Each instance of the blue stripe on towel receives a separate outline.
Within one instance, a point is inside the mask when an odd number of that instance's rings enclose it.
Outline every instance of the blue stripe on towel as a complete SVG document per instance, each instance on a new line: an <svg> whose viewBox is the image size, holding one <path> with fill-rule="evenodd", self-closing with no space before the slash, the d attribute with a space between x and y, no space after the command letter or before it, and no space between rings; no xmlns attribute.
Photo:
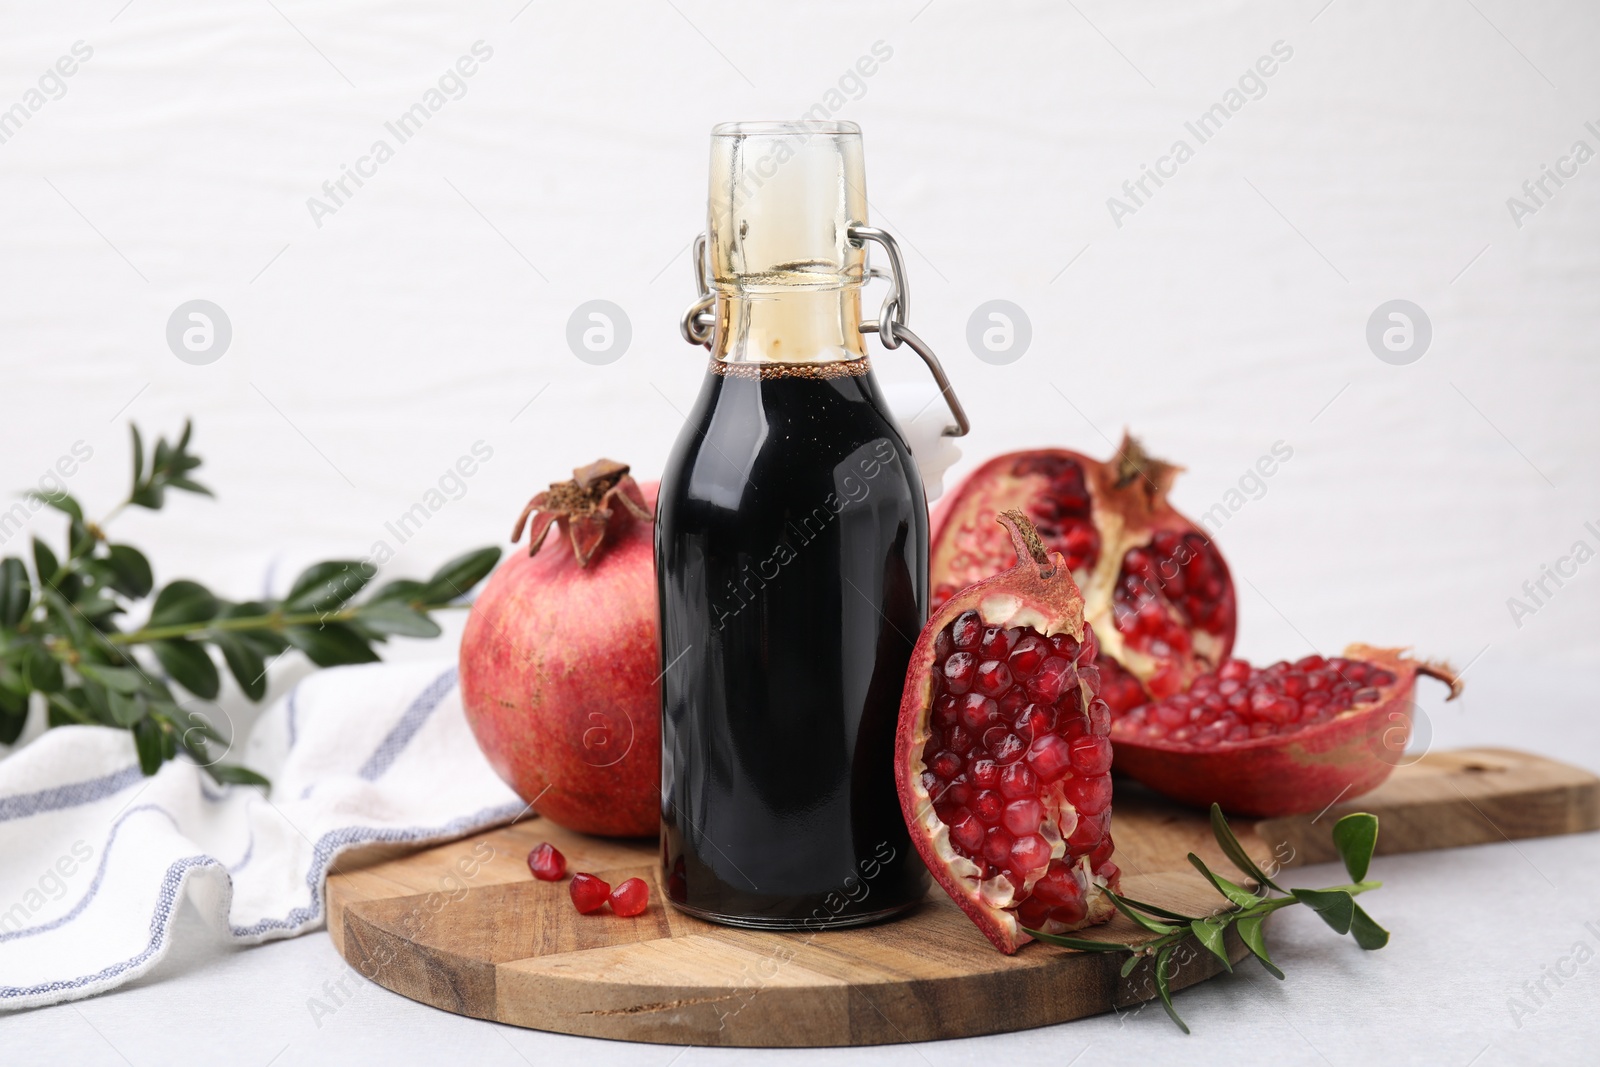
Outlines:
<svg viewBox="0 0 1600 1067"><path fill-rule="evenodd" d="M249 927L229 926L234 938L254 937L274 931L293 933L322 915L322 882L337 850L345 847L370 843L404 843L456 837L475 828L484 829L508 822L527 810L524 804L511 803L465 816L433 828L382 829L369 827L347 827L324 834L314 847L313 862L305 877L312 896L308 907L293 908L284 919L267 918ZM143 964L162 949L175 906L177 894L188 871L201 867L223 867L219 861L207 855L193 855L176 861L167 868L150 922L151 937L145 948L132 957L89 975L23 987L0 985L0 1002L68 990L75 990L105 982ZM232 878L224 908L230 907Z"/></svg>
<svg viewBox="0 0 1600 1067"><path fill-rule="evenodd" d="M374 781L388 771L394 762L422 727L433 712L458 683L457 666L451 665L420 694L381 742L358 772L360 778L369 781Z"/></svg>
<svg viewBox="0 0 1600 1067"><path fill-rule="evenodd" d="M105 875L111 849L124 822L135 814L146 811L157 811L172 822L174 830L181 832L176 820L169 812L155 804L141 804L130 809L117 818L101 850L100 860L95 874L84 896L65 914L36 926L23 928L12 931L0 931L0 944L10 940L34 935L55 929L73 920L87 907L97 894Z"/></svg>
<svg viewBox="0 0 1600 1067"><path fill-rule="evenodd" d="M97 778L0 798L0 823L51 811L80 806L106 799L144 780L144 776L138 764Z"/></svg>

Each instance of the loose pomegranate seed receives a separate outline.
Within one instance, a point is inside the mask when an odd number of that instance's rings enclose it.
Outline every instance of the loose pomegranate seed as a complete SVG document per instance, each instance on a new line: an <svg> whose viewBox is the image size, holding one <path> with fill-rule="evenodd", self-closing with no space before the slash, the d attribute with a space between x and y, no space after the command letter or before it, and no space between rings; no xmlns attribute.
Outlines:
<svg viewBox="0 0 1600 1067"><path fill-rule="evenodd" d="M610 897L611 887L603 880L592 874L581 872L574 875L569 887L571 898L577 910L583 914L593 913L605 905Z"/></svg>
<svg viewBox="0 0 1600 1067"><path fill-rule="evenodd" d="M648 907L649 892L648 885L640 878L634 877L625 880L609 893L609 899L614 913L623 917L633 917L643 913Z"/></svg>
<svg viewBox="0 0 1600 1067"><path fill-rule="evenodd" d="M1162 742L1208 748L1298 732L1307 726L1325 722L1358 705L1370 704L1383 698L1384 688L1397 682L1394 673L1362 661L1312 655L1291 663L1280 661L1259 669L1240 659L1228 659L1216 672L1197 676L1188 693L1176 694L1139 708L1117 711L1113 736L1138 737L1142 743Z"/></svg>
<svg viewBox="0 0 1600 1067"><path fill-rule="evenodd" d="M544 842L531 851L527 858L528 865L535 878L546 881L556 881L564 877L566 870L566 860L563 854L548 842Z"/></svg>

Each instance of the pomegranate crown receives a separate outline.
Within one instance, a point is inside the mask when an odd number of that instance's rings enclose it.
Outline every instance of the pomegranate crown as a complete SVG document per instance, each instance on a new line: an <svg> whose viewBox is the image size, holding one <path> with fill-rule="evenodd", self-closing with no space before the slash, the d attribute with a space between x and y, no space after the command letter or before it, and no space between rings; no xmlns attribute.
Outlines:
<svg viewBox="0 0 1600 1067"><path fill-rule="evenodd" d="M629 474L630 466L605 459L574 469L572 480L551 484L548 489L532 498L517 519L511 537L513 543L520 540L524 527L528 527L530 557L539 551L553 522L569 539L579 566L587 567L604 541L615 504L620 504L623 512L635 519L648 522L654 518L641 489Z"/></svg>
<svg viewBox="0 0 1600 1067"><path fill-rule="evenodd" d="M1153 456L1147 452L1141 442L1125 429L1123 438L1112 463L1115 471L1111 486L1118 491L1131 491L1142 499L1146 511L1153 512L1162 505L1177 476L1185 468Z"/></svg>

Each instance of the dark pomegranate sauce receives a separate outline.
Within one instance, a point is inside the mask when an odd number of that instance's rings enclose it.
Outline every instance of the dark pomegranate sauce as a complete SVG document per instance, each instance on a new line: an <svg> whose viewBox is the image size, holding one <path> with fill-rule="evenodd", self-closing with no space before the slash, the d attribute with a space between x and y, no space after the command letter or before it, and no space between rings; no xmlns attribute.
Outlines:
<svg viewBox="0 0 1600 1067"><path fill-rule="evenodd" d="M661 613L663 723L662 850L667 895L679 908L720 922L767 928L816 928L873 921L922 900L928 877L908 838L894 786L893 749L899 701L911 651L927 613L927 509L916 468L865 359L800 364L714 362L662 479L657 512L657 566Z"/></svg>

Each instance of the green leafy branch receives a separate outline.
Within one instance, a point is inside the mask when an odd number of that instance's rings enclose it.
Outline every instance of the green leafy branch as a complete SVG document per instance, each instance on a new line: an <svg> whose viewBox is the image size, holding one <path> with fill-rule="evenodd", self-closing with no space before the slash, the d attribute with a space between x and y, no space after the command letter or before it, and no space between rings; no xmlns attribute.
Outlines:
<svg viewBox="0 0 1600 1067"><path fill-rule="evenodd" d="M1146 932L1157 936L1139 945L1104 942L1028 930L1037 940L1082 951L1130 953L1120 972L1126 978L1142 960L1153 957L1156 990L1166 1012L1185 1034L1190 1030L1174 1009L1171 996L1172 957L1181 943L1192 937L1232 972L1223 933L1231 926L1243 944L1271 975L1281 980L1286 976L1269 958L1262 925L1270 913L1301 903L1314 911L1340 935L1350 934L1362 949L1375 950L1386 946L1390 935L1355 902L1354 896L1382 886L1380 882L1366 880L1378 833L1378 817L1359 812L1340 818L1333 830L1333 840L1352 882L1323 889L1281 888L1251 860L1215 803L1211 809L1211 828L1226 857L1256 884L1253 892L1214 873L1197 854L1188 853L1188 860L1228 902L1209 916L1194 917L1105 891L1115 907Z"/></svg>
<svg viewBox="0 0 1600 1067"><path fill-rule="evenodd" d="M379 660L375 647L393 636L428 638L442 632L430 613L451 606L491 571L501 555L499 547L480 548L449 561L425 581L395 579L366 592L377 571L366 561L336 560L316 563L301 573L283 598L234 602L220 598L198 582L179 578L156 591L152 566L137 547L111 541L105 529L128 506L159 511L169 490L213 495L191 477L202 461L189 451L192 427L188 422L176 443L159 437L148 458L137 426L132 427L133 476L131 493L98 522L87 520L79 501L64 491L26 495L67 516L67 543L60 554L36 536L32 544L32 574L21 557L0 559L0 744L13 744L25 726L33 693L42 696L50 725L93 724L131 730L142 769L148 776L182 750L219 782L267 784L264 778L242 767L219 763L210 746L228 744L204 715L180 707L173 684L207 702L220 693L221 677L213 650L250 701L264 698L268 664L288 651L297 650L319 667ZM144 624L124 631L117 622L154 592Z"/></svg>

